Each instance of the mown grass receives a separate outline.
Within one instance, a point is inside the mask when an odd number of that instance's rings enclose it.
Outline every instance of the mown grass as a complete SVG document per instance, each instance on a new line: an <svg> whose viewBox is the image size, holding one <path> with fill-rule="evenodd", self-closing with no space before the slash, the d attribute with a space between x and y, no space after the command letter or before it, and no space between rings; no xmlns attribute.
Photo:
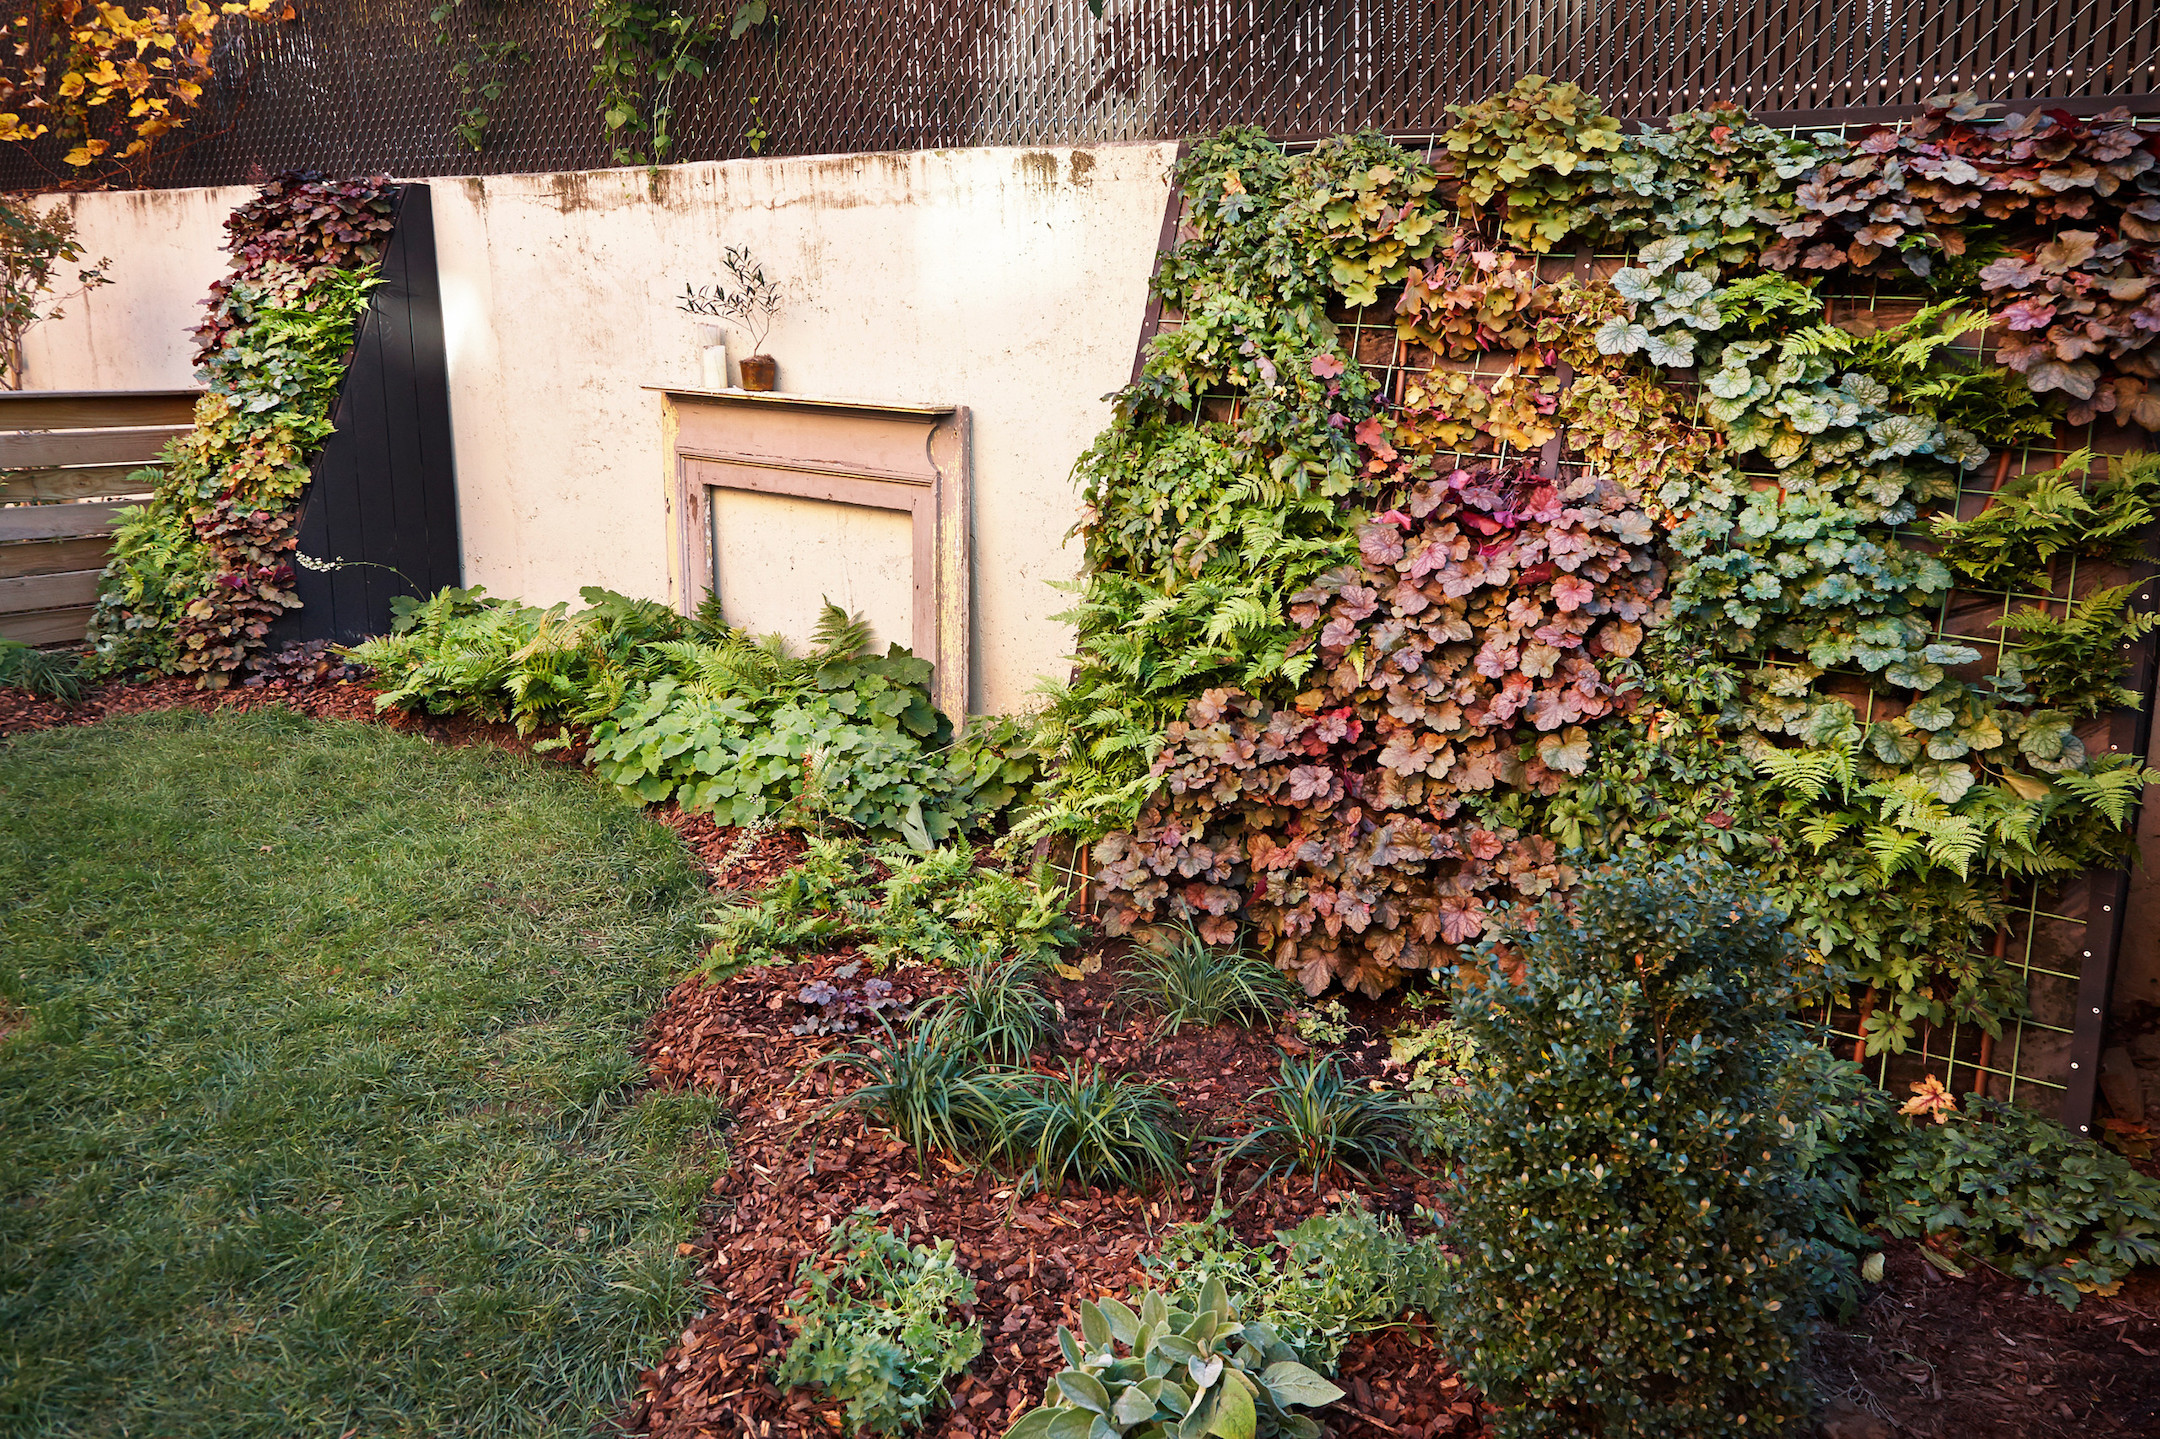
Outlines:
<svg viewBox="0 0 2160 1439"><path fill-rule="evenodd" d="M629 1046L649 1008L692 956L698 894L688 856L668 832L581 774L483 748L451 750L364 724L313 722L275 711L247 716L165 713L0 741L0 1429L8 1435L585 1435L683 1322L692 1297L677 1251L716 1156L699 1152L710 1100L636 1094Z"/></svg>

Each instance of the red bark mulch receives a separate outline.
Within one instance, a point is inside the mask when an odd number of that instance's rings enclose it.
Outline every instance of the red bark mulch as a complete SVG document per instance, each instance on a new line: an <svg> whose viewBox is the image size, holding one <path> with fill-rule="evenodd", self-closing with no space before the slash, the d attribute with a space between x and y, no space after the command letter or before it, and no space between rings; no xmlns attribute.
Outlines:
<svg viewBox="0 0 2160 1439"><path fill-rule="evenodd" d="M1819 1390L1897 1426L1875 1431L1915 1439L2101 1439L2105 1436L2160 1436L2160 1271L2140 1270L2113 1296L2086 1295L2073 1313L2047 1297L2027 1294L2026 1283L1980 1268L1959 1279L1942 1274L1910 1245L1889 1250L1885 1282L1873 1288L1854 1321L1819 1336L1813 1368ZM1863 1428L1848 1424L1849 1439L1862 1439Z"/></svg>

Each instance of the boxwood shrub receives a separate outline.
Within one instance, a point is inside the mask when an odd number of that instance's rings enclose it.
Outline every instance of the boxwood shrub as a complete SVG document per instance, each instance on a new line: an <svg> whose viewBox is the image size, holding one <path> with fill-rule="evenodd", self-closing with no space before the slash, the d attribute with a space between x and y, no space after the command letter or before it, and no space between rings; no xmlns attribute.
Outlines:
<svg viewBox="0 0 2160 1439"><path fill-rule="evenodd" d="M1812 1191L1777 1120L1780 1078L1798 1033L1785 1014L1793 970L1782 916L1722 863L1689 857L1606 867L1588 878L1572 911L1549 899L1528 924L1483 943L1458 969L1457 1012L1479 1056L1454 1209L1456 1258L1440 1317L1464 1373L1504 1408L1493 1428L1504 1439L1544 1436L1734 1436L1778 1433L1805 1409L1800 1369L1813 1282L1803 1235L1812 1227Z"/></svg>

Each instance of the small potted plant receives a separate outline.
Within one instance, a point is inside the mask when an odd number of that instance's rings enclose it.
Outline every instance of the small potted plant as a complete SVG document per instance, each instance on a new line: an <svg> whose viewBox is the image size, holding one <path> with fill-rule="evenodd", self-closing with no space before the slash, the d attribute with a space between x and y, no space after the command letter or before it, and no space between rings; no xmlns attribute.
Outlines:
<svg viewBox="0 0 2160 1439"><path fill-rule="evenodd" d="M722 262L728 278L706 286L693 286L687 282L678 307L686 313L731 320L749 332L751 352L739 360L741 389L764 392L776 389L777 365L774 358L763 353L763 345L773 320L785 301L779 281L768 279L747 246L725 248Z"/></svg>

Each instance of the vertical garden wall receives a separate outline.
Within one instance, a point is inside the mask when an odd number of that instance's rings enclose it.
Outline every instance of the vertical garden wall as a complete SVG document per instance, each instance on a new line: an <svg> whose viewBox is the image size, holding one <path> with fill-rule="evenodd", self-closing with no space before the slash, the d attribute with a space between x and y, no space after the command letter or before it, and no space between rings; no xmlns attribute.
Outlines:
<svg viewBox="0 0 2160 1439"><path fill-rule="evenodd" d="M458 580L454 480L431 219L426 188L298 173L272 179L227 221L230 270L211 286L195 359L205 388L192 431L166 447L151 500L120 512L89 635L101 664L114 671L158 670L194 676L208 688L230 684L271 638L353 640L387 629L391 594L425 594Z"/></svg>
<svg viewBox="0 0 2160 1439"><path fill-rule="evenodd" d="M1582 854L1712 849L1761 871L1807 946L1829 1027L1881 1062L2087 1118L2132 809L2142 788L2145 532L2160 510L2160 462L2143 452L2160 413L2160 140L2127 114L1993 116L1968 100L1943 100L1907 124L1798 135L1713 109L1630 134L1586 93L1533 79L1490 103L1453 107L1455 126L1426 151L1361 134L1296 152L1236 130L1192 146L1181 166L1182 222L1158 275L1166 311L1139 375L1088 457L1080 666L1051 713L1065 764L1051 824L1091 841L1114 926L1178 917L1219 935L1245 924L1315 993L1334 982L1374 993L1454 959L1506 907L1570 886Z"/></svg>

